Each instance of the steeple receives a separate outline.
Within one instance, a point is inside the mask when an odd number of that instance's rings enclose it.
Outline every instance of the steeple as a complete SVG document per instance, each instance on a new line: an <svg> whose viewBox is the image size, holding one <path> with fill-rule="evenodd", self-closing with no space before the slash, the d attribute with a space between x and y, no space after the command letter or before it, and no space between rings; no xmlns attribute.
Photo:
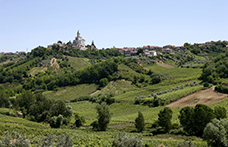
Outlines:
<svg viewBox="0 0 228 147"><path fill-rule="evenodd" d="M92 39L92 43L91 46L94 46L95 47L94 41Z"/></svg>
<svg viewBox="0 0 228 147"><path fill-rule="evenodd" d="M80 36L80 31L78 29L77 36Z"/></svg>

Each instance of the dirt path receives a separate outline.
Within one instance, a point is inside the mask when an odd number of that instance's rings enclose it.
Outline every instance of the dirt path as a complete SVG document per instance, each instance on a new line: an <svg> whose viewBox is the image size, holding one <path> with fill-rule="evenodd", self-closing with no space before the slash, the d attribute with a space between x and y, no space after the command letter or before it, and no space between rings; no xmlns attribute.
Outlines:
<svg viewBox="0 0 228 147"><path fill-rule="evenodd" d="M168 63L164 63L160 61L156 62L156 64L157 64L164 67L169 68L175 68L175 66L167 64Z"/></svg>
<svg viewBox="0 0 228 147"><path fill-rule="evenodd" d="M168 105L165 106L172 108L173 108L189 106L195 106L197 104L202 104L209 105L225 99L228 97L228 95L227 94L219 93L214 91L214 87L212 87L212 88L204 90L199 91L195 93L189 95Z"/></svg>
<svg viewBox="0 0 228 147"><path fill-rule="evenodd" d="M52 58L50 64L51 67L54 67L55 70L58 70L59 69L59 65L56 58Z"/></svg>
<svg viewBox="0 0 228 147"><path fill-rule="evenodd" d="M100 91L101 90L96 90L96 91L90 94L90 96L92 96Z"/></svg>

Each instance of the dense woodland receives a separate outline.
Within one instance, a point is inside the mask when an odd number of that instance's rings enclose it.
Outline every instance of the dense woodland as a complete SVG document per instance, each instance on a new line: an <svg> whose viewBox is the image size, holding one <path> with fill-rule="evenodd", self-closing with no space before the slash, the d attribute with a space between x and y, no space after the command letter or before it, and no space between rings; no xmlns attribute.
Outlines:
<svg viewBox="0 0 228 147"><path fill-rule="evenodd" d="M171 146L228 146L227 128L228 124L227 119L227 107L223 105L208 106L203 104L198 104L193 107L170 108L165 106L180 99L185 96L203 89L207 89L215 85L216 92L228 93L227 71L228 67L227 56L227 42L218 41L215 45L208 45L198 46L185 43L184 45L189 52L177 51L170 53L163 52L155 57L143 57L140 55L129 57L114 48L98 50L91 50L89 49L84 51L72 48L61 50L55 46L51 49L40 47L33 49L30 53L14 55L1 55L0 60L0 121L5 123L0 125L0 135L4 136L0 146L30 146L31 144L39 146L51 145L58 146L78 146L82 145L93 146L98 144L105 146L157 146L161 144ZM34 127L28 125L24 131L24 126L20 126L21 130L14 126L8 126L7 123L12 116L13 122L19 115L22 120L15 120L15 123L22 121L25 126L31 122L34 126L41 125L39 130L45 139L37 138L33 137L28 134ZM172 135L178 138L176 142L168 142L159 140L160 135L168 136ZM87 87L94 86L93 90L85 89L75 89L83 85ZM64 97L72 88L73 98ZM172 68L163 67L155 63L169 64ZM59 128L64 130L69 133L61 136L65 132L57 129ZM117 90L113 90L115 83L123 83L114 87ZM80 131L79 136L75 135L75 131ZM31 139L29 143L25 136ZM10 142L11 139L15 139L15 142ZM151 137L157 138L155 142ZM57 139L56 135L63 139ZM82 134L86 132L91 135ZM114 134L113 131L119 131ZM89 108L92 107L91 113ZM179 141L183 139L187 141Z"/></svg>

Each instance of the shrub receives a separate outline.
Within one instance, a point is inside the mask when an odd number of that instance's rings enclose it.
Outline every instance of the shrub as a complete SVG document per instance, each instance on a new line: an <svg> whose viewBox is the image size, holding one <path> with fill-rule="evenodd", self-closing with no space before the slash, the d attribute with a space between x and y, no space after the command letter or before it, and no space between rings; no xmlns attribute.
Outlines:
<svg viewBox="0 0 228 147"><path fill-rule="evenodd" d="M139 97L135 98L135 100L134 104L140 104L141 102L141 98L137 98Z"/></svg>
<svg viewBox="0 0 228 147"><path fill-rule="evenodd" d="M190 86L195 86L194 82L192 82L191 81Z"/></svg>
<svg viewBox="0 0 228 147"><path fill-rule="evenodd" d="M183 143L178 143L177 147L194 147L196 146L192 143L194 142L189 141L189 142L185 140Z"/></svg>
<svg viewBox="0 0 228 147"><path fill-rule="evenodd" d="M141 147L143 146L142 139L141 137L137 136L131 137L126 134L124 134L120 133L122 134L117 135L116 139L114 139L112 143L112 147Z"/></svg>
<svg viewBox="0 0 228 147"><path fill-rule="evenodd" d="M59 128L63 123L63 117L64 116L60 115L57 117L55 116L50 119L49 123L52 128Z"/></svg>
<svg viewBox="0 0 228 147"><path fill-rule="evenodd" d="M102 78L104 79L100 79L99 82L99 86L101 87L105 87L108 83L108 79L106 78Z"/></svg>
<svg viewBox="0 0 228 147"><path fill-rule="evenodd" d="M177 84L177 88L176 86L175 90L179 90L179 86Z"/></svg>
<svg viewBox="0 0 228 147"><path fill-rule="evenodd" d="M93 122L89 125L93 127L93 129L94 129L98 130L99 128L98 129L99 125L98 127L98 121L97 120Z"/></svg>
<svg viewBox="0 0 228 147"><path fill-rule="evenodd" d="M219 119L227 118L226 112L227 112L225 108L220 106L216 106L214 109L214 113L216 118Z"/></svg>
<svg viewBox="0 0 228 147"><path fill-rule="evenodd" d="M204 129L203 138L204 136L204 138L207 142L208 146L217 147L219 147L228 146L228 139L227 135L228 125L228 121L225 119L223 119L219 120L215 118L215 119L212 120L212 122L208 123Z"/></svg>
<svg viewBox="0 0 228 147"><path fill-rule="evenodd" d="M74 126L79 127L83 125L85 122L85 120L83 116L79 116L79 114L78 113L74 113L75 121L74 125L73 124L73 128Z"/></svg>
<svg viewBox="0 0 228 147"><path fill-rule="evenodd" d="M12 133L12 137L10 136L8 131L6 131L5 135L2 140L1 142L0 140L0 147L12 147L10 146L15 147L28 147L30 146L29 143L28 139L26 139L26 136L22 136L18 133L13 131ZM13 140L15 141L12 141Z"/></svg>

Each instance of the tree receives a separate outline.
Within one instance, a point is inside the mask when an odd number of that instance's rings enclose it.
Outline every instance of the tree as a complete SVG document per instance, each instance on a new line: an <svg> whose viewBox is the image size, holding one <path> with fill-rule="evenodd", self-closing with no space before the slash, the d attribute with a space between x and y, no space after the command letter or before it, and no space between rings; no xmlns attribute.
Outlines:
<svg viewBox="0 0 228 147"><path fill-rule="evenodd" d="M142 132L143 131L145 126L145 122L143 114L139 111L138 114L138 116L135 120L135 126L139 132Z"/></svg>
<svg viewBox="0 0 228 147"><path fill-rule="evenodd" d="M178 117L180 121L180 123L183 127L183 128L186 132L190 134L194 134L193 128L192 126L194 123L194 115L193 117L194 113L194 109L191 107L185 107L181 109L179 117Z"/></svg>
<svg viewBox="0 0 228 147"><path fill-rule="evenodd" d="M205 128L204 131L203 136L204 138L207 142L208 146L217 147L223 147L228 146L228 138L227 134L228 130L228 120L224 119L219 120L215 118L215 119L212 120L212 122L208 123Z"/></svg>
<svg viewBox="0 0 228 147"><path fill-rule="evenodd" d="M200 136L202 136L203 132L204 127L205 129L206 124L210 122L214 117L215 119L215 116L213 112L213 109L205 105L201 104L197 104L195 107L194 112L194 125L193 127L195 135Z"/></svg>
<svg viewBox="0 0 228 147"><path fill-rule="evenodd" d="M198 104L194 107L196 108L186 107L182 108L180 112L180 117L179 115L180 122L183 127L183 128L188 134L193 135L202 136L203 132L204 127L205 129L206 124L210 122L215 116L213 111L214 110L209 107L205 105L201 104Z"/></svg>
<svg viewBox="0 0 228 147"><path fill-rule="evenodd" d="M61 115L57 116L59 117L55 116L51 118L49 123L52 129L53 128L59 128L63 123L63 116Z"/></svg>
<svg viewBox="0 0 228 147"><path fill-rule="evenodd" d="M98 120L98 130L103 131L105 131L106 130L111 118L111 115L110 110L108 106L104 101L103 103L100 103L102 104L96 106L97 114L98 112L98 118L97 116Z"/></svg>
<svg viewBox="0 0 228 147"><path fill-rule="evenodd" d="M5 108L9 108L11 104L9 98L9 96L4 93L6 92L0 91L0 109L1 107Z"/></svg>
<svg viewBox="0 0 228 147"><path fill-rule="evenodd" d="M35 103L36 99L34 95L31 91L23 91L22 94L16 97L16 101L17 105L21 108L22 111L23 109L23 114L27 114L29 111L30 106L31 106Z"/></svg>
<svg viewBox="0 0 228 147"><path fill-rule="evenodd" d="M160 126L167 132L169 132L171 130L172 126L171 120L172 116L172 112L173 113L171 109L169 107L165 107L164 109L159 112L158 117L159 115L158 122L159 126Z"/></svg>
<svg viewBox="0 0 228 147"><path fill-rule="evenodd" d="M226 118L227 117L226 114L226 109L224 107L218 106L214 108L214 113L216 118L219 119Z"/></svg>
<svg viewBox="0 0 228 147"><path fill-rule="evenodd" d="M100 87L105 87L108 83L108 79L107 78L103 78L99 80L99 83Z"/></svg>
<svg viewBox="0 0 228 147"><path fill-rule="evenodd" d="M143 53L143 49L138 49L137 54L138 56L141 52L141 55Z"/></svg>
<svg viewBox="0 0 228 147"><path fill-rule="evenodd" d="M75 121L74 125L77 127L78 127L82 126L85 122L85 120L83 116L79 116L79 114L78 113L74 113Z"/></svg>

